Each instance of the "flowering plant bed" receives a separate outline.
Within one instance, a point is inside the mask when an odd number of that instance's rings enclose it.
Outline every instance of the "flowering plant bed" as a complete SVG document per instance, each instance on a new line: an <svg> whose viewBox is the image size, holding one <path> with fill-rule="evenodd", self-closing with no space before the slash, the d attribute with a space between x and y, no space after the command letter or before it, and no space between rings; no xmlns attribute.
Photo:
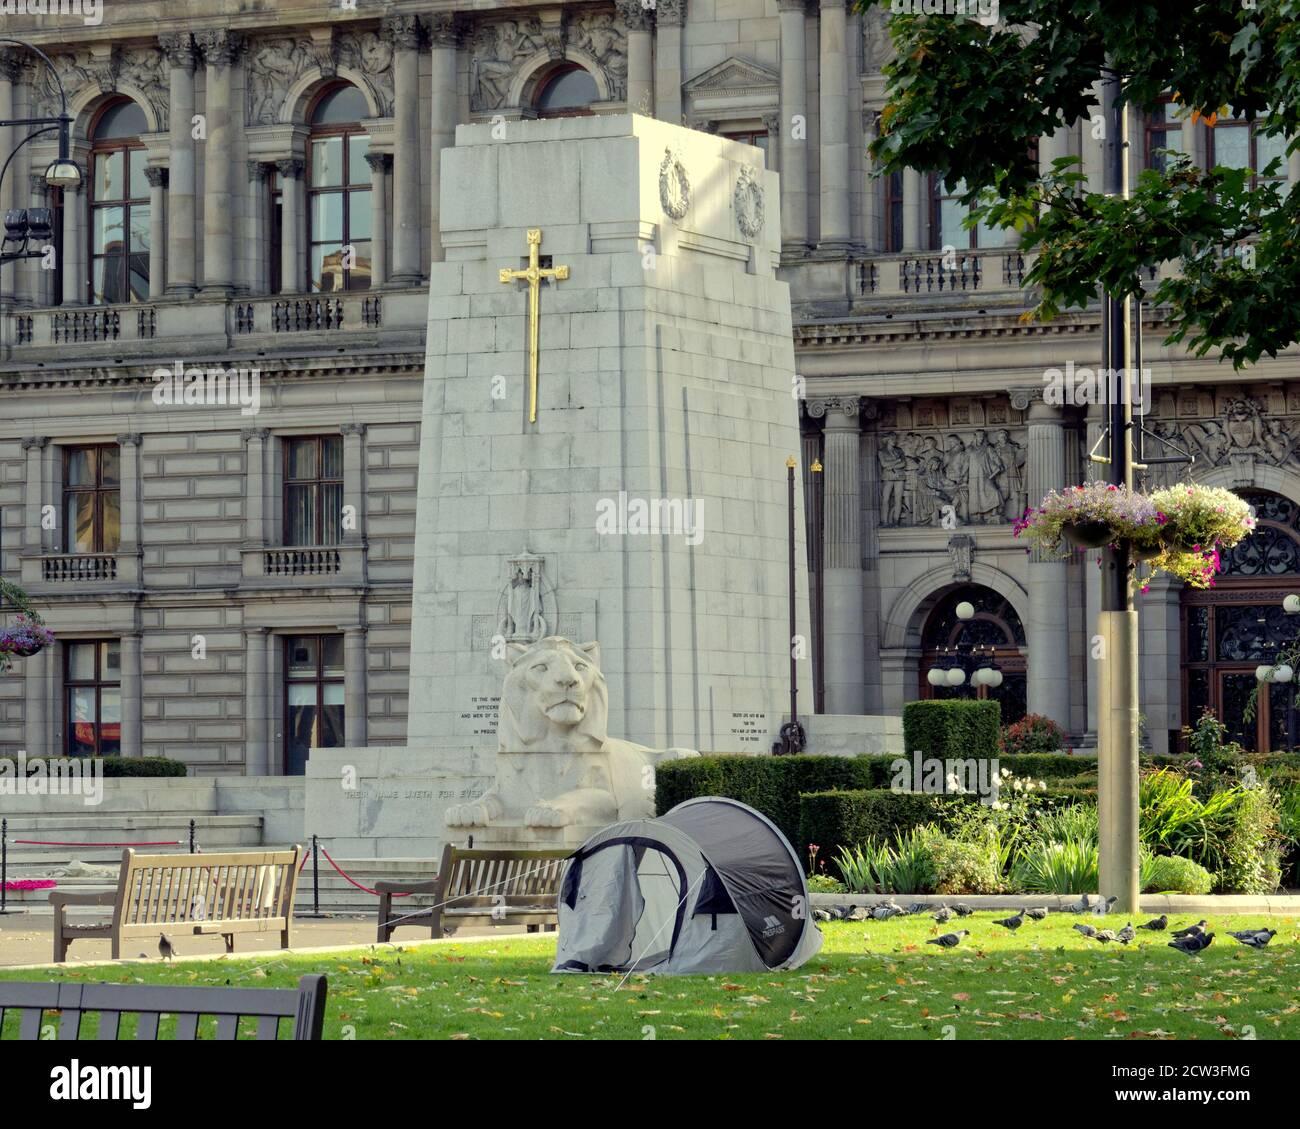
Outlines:
<svg viewBox="0 0 1300 1129"><path fill-rule="evenodd" d="M57 886L57 881L50 879L37 880L31 879L13 880L6 882L4 888L9 891L36 891L50 889Z"/></svg>

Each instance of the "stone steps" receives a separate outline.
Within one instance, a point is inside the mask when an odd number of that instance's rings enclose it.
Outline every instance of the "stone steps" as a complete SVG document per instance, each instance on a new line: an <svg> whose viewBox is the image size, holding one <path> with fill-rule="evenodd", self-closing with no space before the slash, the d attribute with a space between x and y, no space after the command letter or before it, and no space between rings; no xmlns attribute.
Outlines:
<svg viewBox="0 0 1300 1129"><path fill-rule="evenodd" d="M133 816L114 813L61 813L38 815L17 815L8 817L7 836L9 866L29 862L59 865L75 858L84 862L120 862L122 847L40 846L24 843L19 840L39 840L59 844L176 842L176 846L139 846L140 852L169 853L188 851L190 820L194 821L196 843L206 851L252 848L261 846L263 818L256 814L196 814L177 812Z"/></svg>

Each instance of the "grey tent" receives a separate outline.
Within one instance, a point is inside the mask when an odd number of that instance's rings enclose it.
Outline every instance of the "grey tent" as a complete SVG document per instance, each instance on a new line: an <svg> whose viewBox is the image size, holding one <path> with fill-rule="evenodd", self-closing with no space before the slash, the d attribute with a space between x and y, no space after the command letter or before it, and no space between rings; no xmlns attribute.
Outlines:
<svg viewBox="0 0 1300 1129"><path fill-rule="evenodd" d="M715 973L797 968L820 950L822 937L812 920L806 881L797 857L780 830L761 813L734 799L703 797L686 801L657 819L619 822L593 835L569 860L560 892L557 956L552 972L598 972Z"/></svg>

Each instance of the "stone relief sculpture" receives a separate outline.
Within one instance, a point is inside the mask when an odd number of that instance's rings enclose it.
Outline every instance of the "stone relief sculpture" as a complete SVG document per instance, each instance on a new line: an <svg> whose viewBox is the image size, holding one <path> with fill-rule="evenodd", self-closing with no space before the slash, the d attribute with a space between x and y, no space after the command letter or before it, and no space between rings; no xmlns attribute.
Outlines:
<svg viewBox="0 0 1300 1129"><path fill-rule="evenodd" d="M124 88L144 96L163 130L167 127L169 99L169 77L162 52L156 48L137 46L124 49L115 45L111 50L98 52L86 50L52 56L52 60L70 100L85 87L93 86L104 92L116 92ZM57 86L49 69L27 62L27 82L31 89L38 116L58 115L60 102Z"/></svg>
<svg viewBox="0 0 1300 1129"><path fill-rule="evenodd" d="M328 59L322 61L322 47L306 35L256 40L251 43L246 58L246 120L248 125L269 125L280 121L284 100L290 88L306 72L318 66L328 73L325 62L332 62L334 69L346 67L362 75L384 116L391 116L393 99L392 42L376 30L342 32L337 36Z"/></svg>
<svg viewBox="0 0 1300 1129"><path fill-rule="evenodd" d="M501 596L502 611L497 631L509 642L535 642L547 634L547 622L544 612L543 574L544 558L525 553L508 561L509 576Z"/></svg>
<svg viewBox="0 0 1300 1129"><path fill-rule="evenodd" d="M659 187L661 207L670 218L677 220L683 219L690 207L691 195L691 188L688 176L680 155L671 148L667 148L660 166L659 177Z"/></svg>
<svg viewBox="0 0 1300 1129"><path fill-rule="evenodd" d="M1294 416L1267 413L1261 401L1247 393L1219 399L1222 406L1216 417L1196 416L1177 419L1147 417L1146 428L1157 440L1146 439L1144 455L1163 456L1183 450L1195 457L1190 469L1192 479L1212 467L1233 466L1239 469L1241 484L1249 484L1255 464L1269 465L1300 473L1300 425ZM1152 464L1144 479L1151 485L1170 485L1188 476L1189 468L1184 464Z"/></svg>
<svg viewBox="0 0 1300 1129"><path fill-rule="evenodd" d="M950 432L942 436L935 434L885 432L880 435L876 457L880 487L880 523L881 527L930 526L941 524L947 508L959 522L973 524L1003 524L1021 515L1026 505L1026 445L1015 440L1010 429L999 429L991 433L983 428L961 433Z"/></svg>
<svg viewBox="0 0 1300 1129"><path fill-rule="evenodd" d="M742 166L740 170L734 196L735 211L737 224L743 234L748 238L754 238L762 231L764 220L764 197L755 169L750 166Z"/></svg>
<svg viewBox="0 0 1300 1129"><path fill-rule="evenodd" d="M568 28L568 42L596 59L608 79L612 100L623 100L626 95L627 63L625 34L615 23L612 12L588 11L572 19Z"/></svg>
<svg viewBox="0 0 1300 1129"><path fill-rule="evenodd" d="M478 800L449 807L444 816L447 828L513 826L554 828L575 825L601 826L617 820L652 817L654 810L653 766L659 761L699 755L695 751L682 749L654 750L607 735L608 690L601 668L598 643L578 645L560 636L548 636L531 645L511 644L498 721L498 768L494 785Z"/></svg>
<svg viewBox="0 0 1300 1129"><path fill-rule="evenodd" d="M476 110L491 110L500 108L505 104L512 78L524 61L546 48L540 21L533 18L526 20L508 20L480 25L472 41L470 67L471 106Z"/></svg>

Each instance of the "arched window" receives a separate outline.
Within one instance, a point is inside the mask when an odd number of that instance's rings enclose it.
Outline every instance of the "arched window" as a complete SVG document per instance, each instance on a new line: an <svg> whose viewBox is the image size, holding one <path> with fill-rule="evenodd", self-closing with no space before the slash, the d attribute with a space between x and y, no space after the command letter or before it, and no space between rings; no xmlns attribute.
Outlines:
<svg viewBox="0 0 1300 1129"><path fill-rule="evenodd" d="M1227 726L1232 739L1252 750L1280 750L1297 744L1292 696L1296 685L1272 683L1260 693L1253 719L1246 720L1247 704L1256 687L1255 667L1273 662L1279 648L1294 640L1299 624L1282 609L1283 598L1300 587L1300 506L1279 495L1261 490L1242 490L1239 494L1256 509L1256 531L1230 550L1221 550L1222 570L1214 588L1182 590L1183 722L1193 726L1207 707Z"/></svg>
<svg viewBox="0 0 1300 1129"><path fill-rule="evenodd" d="M89 198L90 266L90 293L93 304L106 304L142 301L148 298L150 222L149 186L145 176L146 154L138 136L149 129L142 109L130 99L120 99L103 107L91 128L91 189Z"/></svg>
<svg viewBox="0 0 1300 1129"><path fill-rule="evenodd" d="M534 104L539 118L587 115L590 111L590 106L599 100L599 92L594 79L587 70L576 64L567 64L557 68L548 75L539 90Z"/></svg>
<svg viewBox="0 0 1300 1129"><path fill-rule="evenodd" d="M310 289L325 292L366 289L370 287L372 222L369 167L365 159L371 139L360 123L369 111L363 95L356 87L344 84L329 88L316 101L309 116L311 127L308 168L308 221Z"/></svg>
<svg viewBox="0 0 1300 1129"><path fill-rule="evenodd" d="M922 631L922 653L919 674L919 692L922 699L964 697L998 700L1001 706L1003 725L1020 720L1026 714L1027 690L1027 662L1024 627L1011 603L990 587L970 584L953 589L940 598L928 616ZM969 654L973 648L981 648L984 655L989 653L1003 674L1001 686L971 688L968 680L959 688L930 686L926 673L937 665L941 666L963 654ZM963 601L972 603L975 615L967 620L958 619L956 606Z"/></svg>

